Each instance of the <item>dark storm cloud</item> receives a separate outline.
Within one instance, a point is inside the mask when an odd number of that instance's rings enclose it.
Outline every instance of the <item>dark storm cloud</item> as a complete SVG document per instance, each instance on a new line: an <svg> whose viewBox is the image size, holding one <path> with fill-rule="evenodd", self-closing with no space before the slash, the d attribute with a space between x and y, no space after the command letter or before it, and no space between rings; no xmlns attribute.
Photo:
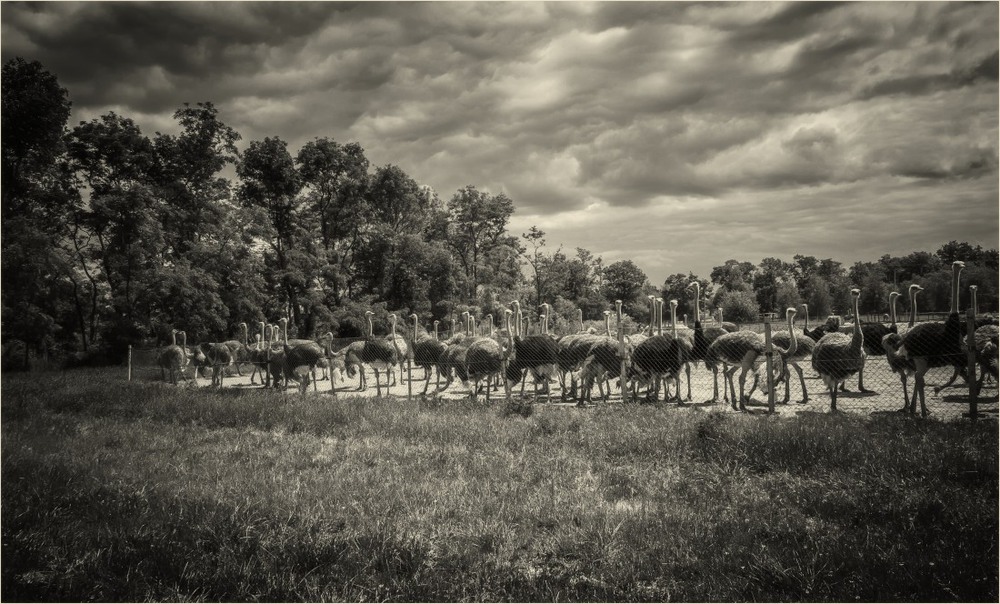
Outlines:
<svg viewBox="0 0 1000 604"><path fill-rule="evenodd" d="M361 143L373 165L396 164L446 198L466 184L512 196L518 208L513 231L537 224L570 249L581 245L610 258L633 257L651 271L705 270L729 257L791 255L837 256L905 252L965 236L984 224L997 228L997 11L995 3L562 2L154 3L3 3L2 53L38 59L70 90L76 119L91 118L111 110L136 118L146 132L170 130L172 112L184 102L212 101L245 142L280 135L294 154L308 140L324 136ZM981 217L974 228L942 209L941 199L958 200ZM727 252L712 248L715 232L732 247ZM866 216L864 225L850 223L854 213ZM888 230L874 216L900 226Z"/></svg>

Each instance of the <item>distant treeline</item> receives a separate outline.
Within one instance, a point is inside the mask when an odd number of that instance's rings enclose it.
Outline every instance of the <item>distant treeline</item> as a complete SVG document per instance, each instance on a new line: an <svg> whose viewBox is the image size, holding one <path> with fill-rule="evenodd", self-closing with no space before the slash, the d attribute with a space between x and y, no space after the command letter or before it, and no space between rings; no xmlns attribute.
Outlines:
<svg viewBox="0 0 1000 604"><path fill-rule="evenodd" d="M953 241L936 250L845 266L835 260L796 255L791 262L766 257L758 264L728 259L705 279L692 274L674 274L655 287L631 260L608 264L583 247L570 254L546 247L545 232L535 227L519 235L507 231L516 204L507 195L486 193L469 184L444 200L395 165L371 166L360 143L317 137L292 154L278 136L252 141L239 151L240 134L223 122L212 103L185 104L174 113L179 133L145 135L131 118L111 112L69 128L70 95L40 63L16 57L3 65L2 312L5 367L14 356L23 366L31 356L99 355L101 359L116 360L131 342L166 342L172 327L186 330L190 341L231 338L240 324L289 317L290 335L307 336L330 331L345 338L364 334L363 311L375 310L376 332L386 332L389 312L418 315L423 325L439 319L444 330L461 310L500 317L501 307L517 297L528 309L549 301L561 322L574 321L579 308L590 321L620 298L634 321L646 322L646 295L679 299L681 314L693 313L689 281L700 280L705 313L721 308L727 321L755 321L760 314L807 302L812 317L847 311L851 286L862 288L862 313L886 313L889 291L917 282L925 288L918 302L921 311L948 310L949 263L956 258L967 262L962 285L977 284L980 309L996 310L998 251ZM235 167L235 183L221 176L228 165Z"/></svg>

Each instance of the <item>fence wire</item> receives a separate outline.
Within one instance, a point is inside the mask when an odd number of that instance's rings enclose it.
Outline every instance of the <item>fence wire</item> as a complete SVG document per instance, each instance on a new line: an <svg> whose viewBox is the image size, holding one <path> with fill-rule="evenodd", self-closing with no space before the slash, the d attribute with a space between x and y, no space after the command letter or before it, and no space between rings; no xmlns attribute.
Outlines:
<svg viewBox="0 0 1000 604"><path fill-rule="evenodd" d="M636 369L646 334L632 334L624 338L626 395L621 392L622 350L616 335L572 334L561 337L551 336L559 355L556 367L544 369L551 358L531 347L508 351L509 341L501 331L493 337L506 362L493 376L508 370L520 349L519 374L511 396L569 405L584 403L592 405L652 402L717 410L739 409L741 374L746 398L741 406L750 411L768 411L772 405L778 413L825 412L834 407L830 386L836 384L836 410L863 414L926 411L940 419L958 419L975 410L979 415L996 416L998 399L996 322L971 317L971 312L958 327L944 322L925 322L890 333L885 324L863 324L861 344L851 333L830 334L815 340L796 330L797 351L784 356L788 329L773 329L774 350L769 374L766 350L752 352L755 337L764 340L765 325L750 326L739 332L751 345L736 363L712 357L699 337L702 350L695 347L694 330L685 326L678 329L679 346L666 358L652 360L662 380ZM431 363L413 353L413 342L405 340L408 351L399 366L379 376L379 386L391 396L428 395L447 399L469 397L474 387L467 355L469 341L455 343ZM315 390L375 395L375 371L347 352L351 343L363 342L365 338L337 338L328 349L333 353L318 369ZM162 348L131 348L128 379L142 381L171 381ZM266 379L250 362L224 367L224 387L260 388ZM176 375L179 384L193 387L196 369L198 387L210 387L212 370L196 362L197 345L188 345L188 360ZM592 339L584 352L567 353L571 340ZM498 381L479 389L492 388L493 401L504 396ZM454 341L448 332L441 332L440 342ZM672 339L671 330L665 327L663 338ZM972 321L973 335L970 341L967 321ZM705 335L712 331L710 323L702 328Z"/></svg>

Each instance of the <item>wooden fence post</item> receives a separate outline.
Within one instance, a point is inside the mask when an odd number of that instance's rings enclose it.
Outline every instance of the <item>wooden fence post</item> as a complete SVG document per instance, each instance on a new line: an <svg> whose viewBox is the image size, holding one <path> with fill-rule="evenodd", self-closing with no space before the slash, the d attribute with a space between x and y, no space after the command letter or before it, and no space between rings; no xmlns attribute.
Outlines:
<svg viewBox="0 0 1000 604"><path fill-rule="evenodd" d="M768 388L768 410L772 415L775 411L775 395L774 391L775 385L773 379L773 349L770 318L765 316L764 325L765 348L766 366L766 380ZM793 333L790 337L795 337Z"/></svg>
<svg viewBox="0 0 1000 604"><path fill-rule="evenodd" d="M969 390L969 417L975 422L978 415L978 383L976 379L976 367L975 320L976 316L975 309L970 307L967 311L967 372L966 370Z"/></svg>
<svg viewBox="0 0 1000 604"><path fill-rule="evenodd" d="M626 351L624 341L624 335L622 321L623 317L622 312L622 300L616 300L616 308L617 324L619 345L620 367L620 384L623 403L626 399ZM610 398L610 391L607 396Z"/></svg>

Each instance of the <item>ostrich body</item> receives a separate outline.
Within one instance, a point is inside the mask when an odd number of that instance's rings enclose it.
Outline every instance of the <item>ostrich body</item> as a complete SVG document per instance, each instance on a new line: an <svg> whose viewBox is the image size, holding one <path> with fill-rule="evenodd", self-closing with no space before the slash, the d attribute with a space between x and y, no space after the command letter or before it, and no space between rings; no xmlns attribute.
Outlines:
<svg viewBox="0 0 1000 604"><path fill-rule="evenodd" d="M611 339L610 330L610 311L604 311L606 330L606 336L587 332L567 335L559 341L558 362L563 378L561 397L564 401L567 395L574 400L577 396L578 381L577 374L582 368L592 346L605 339ZM565 385L565 374L570 374L571 386L568 394Z"/></svg>
<svg viewBox="0 0 1000 604"><path fill-rule="evenodd" d="M529 370L534 378L536 395L538 391L538 382L543 382L547 402L551 400L550 379L558 375L559 367L559 345L548 333L548 315L549 305L546 303L541 306L544 312L541 318L541 334L523 336L519 333L513 335L513 351L511 357L511 363L522 375L522 388L521 395L524 395L524 385L523 376ZM514 301L514 317L520 317L520 305L518 301Z"/></svg>
<svg viewBox="0 0 1000 604"><path fill-rule="evenodd" d="M921 415L925 417L928 413L925 402L925 374L932 367L952 366L961 369L968 363L963 348L963 337L960 318L958 312L960 275L965 262L955 261L952 266L952 288L950 313L945 322L928 322L915 325L903 335L897 354L901 357L912 359L915 365L914 380L915 397L919 396L921 407ZM915 413L915 400L909 408L910 413Z"/></svg>
<svg viewBox="0 0 1000 604"><path fill-rule="evenodd" d="M713 398L706 402L719 403L718 376L719 364L709 357L707 353L711 344L721 336L729 332L720 325L703 326L700 319L700 283L692 280L687 289L694 289L694 306L695 310L694 317L695 325L692 340L692 348L688 358L694 361L701 361L705 364L706 368L711 370L713 374ZM724 388L724 400L728 401L728 391Z"/></svg>
<svg viewBox="0 0 1000 604"><path fill-rule="evenodd" d="M838 385L849 377L863 368L865 355L863 344L863 335L859 323L855 322L852 336L837 332L826 333L816 344L812 357L812 367L820 375L831 394L831 410L836 412L836 402ZM860 290L853 288L851 292L854 315L858 317L858 300L860 296Z"/></svg>
<svg viewBox="0 0 1000 604"><path fill-rule="evenodd" d="M467 351L473 340L469 333L469 323L470 319L468 311L463 311L464 322L466 326L466 331L456 333L445 342L446 347L439 359L438 370L446 376L446 384L436 389L435 394L439 393L449 388L453 382L456 374L464 385L467 381L466 364L466 357Z"/></svg>
<svg viewBox="0 0 1000 604"><path fill-rule="evenodd" d="M672 336L666 336L661 333L657 333L640 343L632 353L632 369L630 373L641 381L658 385L659 381L678 377L683 361L683 355L679 338ZM662 332L662 325L658 317L654 321L658 332ZM676 301L672 301L674 310L676 307ZM647 392L647 399L651 394Z"/></svg>
<svg viewBox="0 0 1000 604"><path fill-rule="evenodd" d="M436 388L440 387L440 378L441 374L438 364L441 357L446 348L445 344L438 339L438 321L434 320L434 337L426 334L418 339L416 331L418 316L412 313L411 318L414 322L413 360L416 365L424 369L425 384L422 394L426 395L429 385L431 368L436 370L437 376Z"/></svg>
<svg viewBox="0 0 1000 604"><path fill-rule="evenodd" d="M782 373L779 381L785 380L785 392L781 404L787 404L790 399L790 390L788 365L792 366L796 371L800 380L800 385L803 398L798 402L805 405L809 400L808 392L804 377L803 371L799 364L813 354L817 342L813 338L795 330L794 321L788 332L783 331L772 334L772 342L774 346L785 349L791 349L791 338L795 337L796 343L793 353L781 357L782 363Z"/></svg>
<svg viewBox="0 0 1000 604"><path fill-rule="evenodd" d="M720 336L709 347L707 355L709 362L717 363L722 362L730 366L724 373L730 392L732 409L737 409L737 399L739 403L739 410L746 411L745 402L747 398L745 391L746 374L752 370L755 374L756 385L756 372L765 360L766 345L764 335L749 331L737 331ZM797 350L797 339L790 339L788 350L774 346L774 350L783 358L791 356ZM733 377L737 369L741 370L740 379L740 397L736 398ZM796 312L792 307L785 311L790 331L792 320Z"/></svg>
<svg viewBox="0 0 1000 604"><path fill-rule="evenodd" d="M895 304L899 294L893 291L890 295L890 315L892 323L896 330L885 335L882 341L882 346L886 353L888 363L891 369L900 376L904 396L902 412L906 412L910 407L910 403L907 386L908 376L913 376L916 370L916 365L911 359L898 356L898 350L902 341L902 336L915 324L916 310L916 296L923 288L913 283L909 288L910 312L909 326L900 331L896 323L896 313ZM916 400L912 403L915 408Z"/></svg>
<svg viewBox="0 0 1000 604"><path fill-rule="evenodd" d="M207 364L212 367L212 386L222 387L225 368L232 365L233 359L230 348L225 343L202 343L200 348L206 359Z"/></svg>
<svg viewBox="0 0 1000 604"><path fill-rule="evenodd" d="M499 377L504 368L504 362L511 348L503 346L492 337L484 337L473 340L466 352L465 359L467 378L473 382L471 390L471 398L475 402L479 388L479 383L484 379L488 381L493 378ZM490 394L490 388L487 382L486 393L486 401L489 402Z"/></svg>
<svg viewBox="0 0 1000 604"><path fill-rule="evenodd" d="M228 340L223 343L230 348L234 368L236 369L237 375L242 376L241 367L242 364L250 362L250 358L248 342L248 329L246 323L240 323L240 333L242 337L242 341L236 340Z"/></svg>
<svg viewBox="0 0 1000 604"><path fill-rule="evenodd" d="M282 318L283 335L282 358L282 372L286 378L298 382L300 392L304 394L311 380L315 391L317 390L316 381L316 368L320 361L325 359L327 355L327 348L311 340L305 340L298 344L290 344L287 335L287 318Z"/></svg>
<svg viewBox="0 0 1000 604"><path fill-rule="evenodd" d="M379 370L384 369L387 374L387 392L388 390L388 374L390 369L398 365L404 357L399 345L395 331L396 315L390 314L391 332L388 338L376 338L373 333L372 311L366 311L365 315L368 326L368 333L359 357L362 362L372 367L375 374L377 395L382 397Z"/></svg>
<svg viewBox="0 0 1000 604"><path fill-rule="evenodd" d="M177 377L188 363L188 359L186 349L182 346L177 345L176 339L177 329L171 329L171 344L163 349L158 356L158 363L161 368L161 377L165 382L167 379L167 372L169 372L169 382L175 385L177 384Z"/></svg>

